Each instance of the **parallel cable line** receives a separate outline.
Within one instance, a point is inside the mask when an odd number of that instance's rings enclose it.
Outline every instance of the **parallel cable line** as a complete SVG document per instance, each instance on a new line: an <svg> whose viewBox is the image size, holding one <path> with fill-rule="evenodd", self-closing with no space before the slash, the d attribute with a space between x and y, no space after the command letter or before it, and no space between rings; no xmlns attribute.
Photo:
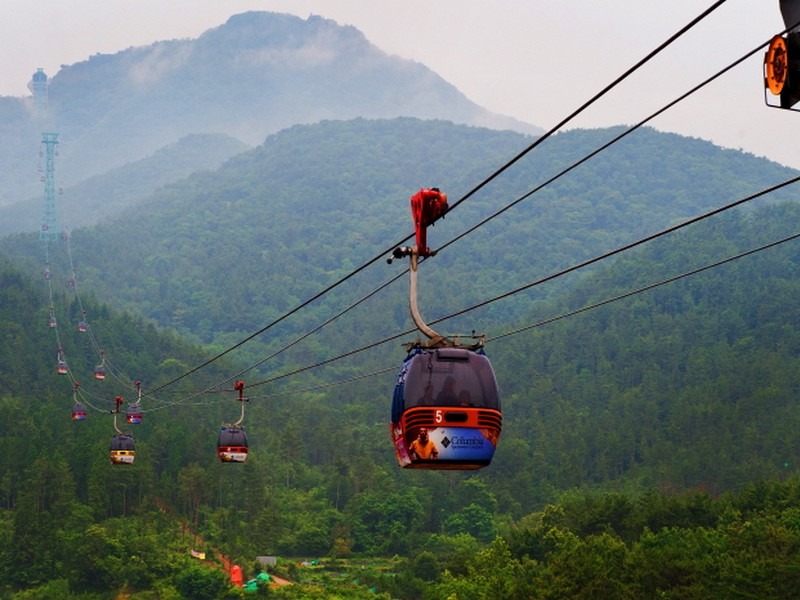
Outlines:
<svg viewBox="0 0 800 600"><path fill-rule="evenodd" d="M600 91L543 135L486 178L451 206L451 211L488 184L565 125L669 46L728 0L718 0L660 45ZM172 385L204 368L257 337L330 292L387 255L395 248L412 238L412 234L393 244L351 272L255 332L196 366L167 382L149 391L147 395L152 394Z"/></svg>

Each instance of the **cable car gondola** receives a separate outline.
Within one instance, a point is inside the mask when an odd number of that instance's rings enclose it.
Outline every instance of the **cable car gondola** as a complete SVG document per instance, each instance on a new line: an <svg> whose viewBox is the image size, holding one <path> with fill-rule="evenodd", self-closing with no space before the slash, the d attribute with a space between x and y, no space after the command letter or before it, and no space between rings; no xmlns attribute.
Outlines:
<svg viewBox="0 0 800 600"><path fill-rule="evenodd" d="M478 469L490 464L501 433L502 423L498 389L493 369L483 349L483 339L478 336L472 344L461 343L458 337L449 339L436 333L422 319L417 308L416 287L418 257L435 254L426 246L425 228L447 211L447 196L435 188L421 190L411 198L412 214L415 222L417 246L395 249L394 258L409 256L411 260L410 277L410 306L412 317L419 330L428 337L428 341L410 343L393 395L390 427L398 463L404 468L427 469Z"/></svg>
<svg viewBox="0 0 800 600"><path fill-rule="evenodd" d="M244 402L249 400L243 396L244 385L244 381L237 381L233 388L238 391L238 399L241 404L241 415L239 420L233 424L223 425L219 431L217 441L217 455L221 462L232 463L244 463L247 458L249 449L245 430L241 425L244 415Z"/></svg>
<svg viewBox="0 0 800 600"><path fill-rule="evenodd" d="M112 412L114 415L114 428L116 432L111 439L109 454L110 460L112 464L133 464L135 459L135 441L132 435L120 431L117 426L117 416L120 410L120 405L125 401L120 395L115 398L116 408Z"/></svg>
<svg viewBox="0 0 800 600"><path fill-rule="evenodd" d="M86 311L82 309L82 317L78 324L78 331L82 333L87 332L89 328L89 324L86 315Z"/></svg>
<svg viewBox="0 0 800 600"><path fill-rule="evenodd" d="M141 424L143 419L143 411L141 405L142 389L140 380L136 380L135 384L137 391L138 397L137 401L129 404L126 410L126 422L130 424Z"/></svg>
<svg viewBox="0 0 800 600"><path fill-rule="evenodd" d="M132 403L127 406L126 412L126 422L129 424L141 424L143 418L141 405L138 403Z"/></svg>
<svg viewBox="0 0 800 600"><path fill-rule="evenodd" d="M103 350L100 350L101 363L95 367L93 372L95 380L104 380L106 375L105 362L105 355Z"/></svg>
<svg viewBox="0 0 800 600"><path fill-rule="evenodd" d="M217 442L217 452L219 459L223 462L227 462L242 463L246 461L248 453L248 445L246 433L243 427L234 425L220 427Z"/></svg>
<svg viewBox="0 0 800 600"><path fill-rule="evenodd" d="M114 435L111 440L109 456L112 464L133 464L135 459L135 442L133 436L121 432Z"/></svg>
<svg viewBox="0 0 800 600"><path fill-rule="evenodd" d="M71 419L75 421L79 421L87 419L87 409L85 404L80 402L75 402L72 407Z"/></svg>
<svg viewBox="0 0 800 600"><path fill-rule="evenodd" d="M58 347L57 354L57 373L63 375L68 373L68 367L64 353L62 349Z"/></svg>
<svg viewBox="0 0 800 600"><path fill-rule="evenodd" d="M73 402L71 416L71 420L78 421L85 420L87 416L87 410L86 405L78 400L78 390L80 385L77 381L73 381Z"/></svg>
<svg viewBox="0 0 800 600"><path fill-rule="evenodd" d="M476 469L488 465L492 460L502 426L498 389L492 367L483 350L457 346L433 348L414 346L406 359L394 392L392 411L393 435L401 466L415 468L444 469Z"/></svg>

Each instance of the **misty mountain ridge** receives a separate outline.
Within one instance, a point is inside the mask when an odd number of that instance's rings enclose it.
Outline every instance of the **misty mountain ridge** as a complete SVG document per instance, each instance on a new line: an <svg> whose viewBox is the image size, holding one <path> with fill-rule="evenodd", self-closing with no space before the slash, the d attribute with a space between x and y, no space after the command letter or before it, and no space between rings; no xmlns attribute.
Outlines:
<svg viewBox="0 0 800 600"><path fill-rule="evenodd" d="M291 15L263 12L240 13L195 39L163 41L110 54L96 54L85 61L63 67L49 82L47 104L38 108L32 99L0 98L0 153L7 168L0 170L0 204L23 200L39 193L33 166L41 131L57 131L66 150L57 168L70 184L146 156L192 133L225 133L253 146L262 143L267 135L293 125L329 119L415 117L425 119L444 119L463 124L536 133L541 130L507 117L498 116L476 105L450 84L420 63L389 55L370 43L358 29L317 16L302 19Z"/></svg>

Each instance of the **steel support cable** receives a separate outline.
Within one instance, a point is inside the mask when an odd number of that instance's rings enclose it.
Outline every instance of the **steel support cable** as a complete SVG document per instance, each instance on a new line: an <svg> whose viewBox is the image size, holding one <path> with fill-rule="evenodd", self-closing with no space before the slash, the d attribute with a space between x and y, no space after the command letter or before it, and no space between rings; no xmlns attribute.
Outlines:
<svg viewBox="0 0 800 600"><path fill-rule="evenodd" d="M796 176L776 185L771 186L760 191L677 224L637 240L534 281L484 301L445 316L430 321L431 326L473 311L563 276L674 232L691 225L769 194L800 181L800 176ZM247 384L250 388L266 384L319 367L379 346L415 332L417 329L410 329L375 342L305 367L301 367L292 371L259 382Z"/></svg>
<svg viewBox="0 0 800 600"><path fill-rule="evenodd" d="M50 326L54 331L58 349L57 353L58 361L63 361L66 368L66 373L75 390L75 386L78 382L70 366L62 345L58 322L56 315L52 281L52 274L50 267L49 239L45 238L44 242L45 246L45 259L46 267L45 276L50 304L49 308L51 321ZM79 393L83 395L82 389Z"/></svg>
<svg viewBox="0 0 800 600"><path fill-rule="evenodd" d="M517 199L463 232L440 247L437 252L446 248L527 198L549 185L636 130L717 79L747 59L767 45L769 40L746 54L660 109L589 154ZM230 378L226 379L225 383L258 366L269 360L284 350L319 330L343 314L349 311L351 306L330 319L320 326L289 345ZM483 183L456 203L457 204L462 201L482 187ZM559 125L548 133L545 137L550 135L560 127ZM576 116L577 112L568 117L567 121ZM505 168L496 172L492 177L500 174ZM532 150L535 145L531 145L528 150ZM380 289L389 284L383 284Z"/></svg>
<svg viewBox="0 0 800 600"><path fill-rule="evenodd" d="M142 412L149 412L179 405L184 405L189 403L196 398L213 392L231 391L229 390L218 390L219 387L233 380L238 379L244 374L257 367L292 347L303 340L324 328L329 324L375 295L393 283L405 274L407 270L394 276L375 289L316 327L278 350L250 366L229 377L224 380L179 400L171 401L163 401L162 406ZM144 397L149 394L143 394Z"/></svg>
<svg viewBox="0 0 800 600"><path fill-rule="evenodd" d="M193 368L165 383L149 391L148 395L152 394L172 385L206 367L247 343L306 307L333 290L387 255L399 244L394 244L362 265L358 267L345 276L322 290L293 308L257 331ZM411 235L400 242L401 244L411 237Z"/></svg>
<svg viewBox="0 0 800 600"><path fill-rule="evenodd" d="M744 55L652 114L576 162L512 202L463 232L440 247L438 251L443 250L527 198L568 173L655 118L717 79L749 58L762 49L770 41L766 41ZM627 249L626 247L573 267L577 269ZM432 321L432 325L464 313L455 313L441 319ZM735 203L717 210L725 210L739 204ZM795 182L791 180L776 187L775 189ZM769 193L774 190L768 189L754 196ZM634 244L643 243L654 238L646 238ZM672 231L668 230L654 235L656 237ZM463 312L467 312L483 305L477 305ZM754 198L745 198L738 203L749 201ZM557 277L564 273L557 273L550 278ZM391 341L395 337L385 340L385 342ZM406 332L397 337L409 334ZM692 220L685 224L692 224ZM697 219L706 217L702 216ZM495 301L491 300L486 303Z"/></svg>
<svg viewBox="0 0 800 600"><path fill-rule="evenodd" d="M701 221L771 193L800 181L800 176L796 176L785 181L708 212L702 214L670 227L610 251L524 285L505 293L433 321L433 324L467 313L497 301L507 298L523 291L573 272L611 257L658 238L664 236Z"/></svg>
<svg viewBox="0 0 800 600"><path fill-rule="evenodd" d="M770 42L768 41L761 44L729 65L663 107L572 165L557 174L532 190L449 241L438 249L440 251L464 237L486 223L571 171L634 131L640 128L655 118L717 79L749 58ZM314 330L303 336L283 349L265 358L254 366L262 364L284 350L319 330L355 306L351 306L330 319ZM381 344L414 332L411 330L378 343ZM457 313L432 322L436 323L463 313ZM382 285L380 289L391 283L394 279ZM374 347L372 345L361 349L359 351ZM344 358L350 354L346 354L338 358ZM320 366L325 362L311 367ZM252 367L242 372L250 371ZM585 265L578 265L577 269Z"/></svg>
<svg viewBox="0 0 800 600"><path fill-rule="evenodd" d="M83 305L81 294L71 248L71 236L66 226L64 229L64 239L71 276L71 284L74 290L81 316L81 318L87 326L86 332L92 345L99 357L105 362L103 356L103 351L94 333L93 328L89 326L86 311ZM122 380L115 376L116 379L123 384Z"/></svg>
<svg viewBox="0 0 800 600"><path fill-rule="evenodd" d="M637 130L679 103L714 81L752 56L769 44L769 40L758 46L713 75L642 120L627 129L593 151L518 198L472 226L437 249L437 253L446 248L521 202L559 179L630 134Z"/></svg>
<svg viewBox="0 0 800 600"><path fill-rule="evenodd" d="M788 242L800 238L800 232L769 243L720 260L716 262L702 266L625 293L582 307L578 309L549 318L527 326L486 339L487 342L494 341L517 334L600 307L653 289L700 273Z"/></svg>
<svg viewBox="0 0 800 600"><path fill-rule="evenodd" d="M390 366L371 372L353 376L342 380L323 383L301 389L293 390L288 390L270 394L262 397L271 399L277 397L293 395L294 394L311 392L346 384L391 372L397 372L397 365ZM262 398L261 396L249 396L252 399Z"/></svg>
<svg viewBox="0 0 800 600"><path fill-rule="evenodd" d="M526 148L468 192L450 207L451 210L469 198L493 180L576 117L587 108L606 94L662 51L695 26L706 17L723 4L727 0L719 0L712 5L622 74L543 135L538 138Z"/></svg>
<svg viewBox="0 0 800 600"><path fill-rule="evenodd" d="M624 293L544 320L486 339L489 342L516 335L567 318L616 302L703 272L729 263L734 261L800 238L800 232L720 260L647 285ZM397 372L397 365L334 382L330 382L298 390L291 390L270 394L270 398L314 391L345 384L390 372Z"/></svg>
<svg viewBox="0 0 800 600"><path fill-rule="evenodd" d="M117 369L114 363L108 360L104 350L101 346L88 319L87 313L83 304L79 283L71 249L71 236L66 226L64 229L64 239L71 276L71 282L82 318L87 330L84 333L88 336L92 346L100 359L101 365L112 378L124 388L128 390L134 390L135 386L129 379L125 378L121 370ZM94 398L98 401L103 401L100 396L95 395Z"/></svg>
<svg viewBox="0 0 800 600"><path fill-rule="evenodd" d="M92 402L88 399L100 403L107 403L108 401L95 395L87 394L82 388L78 388L78 395L83 403L93 409L94 411L99 412L106 414L110 412L110 408L104 408L97 406Z"/></svg>
<svg viewBox="0 0 800 600"><path fill-rule="evenodd" d="M106 361L104 353L97 340L92 327L88 326L88 319L86 333L89 337L92 345L100 357L102 363L115 380L126 388L133 389L133 385L127 382L113 365ZM82 317L86 321L86 312L82 302L78 280L70 245L71 236L65 228L64 238L69 266L72 279L71 281ZM78 393L84 404L98 412L108 413L109 409L101 408L89 401L90 397L95 403L107 403L108 401L98 394L90 394L84 387L78 387ZM77 382L67 360L68 373L74 387ZM51 291L51 304L52 302L52 284L48 281ZM56 325L56 332L58 337L58 330ZM59 339L59 347L61 347Z"/></svg>
<svg viewBox="0 0 800 600"><path fill-rule="evenodd" d="M352 310L390 285L404 275L406 270L389 279L378 287L347 307L306 333L250 366L227 378L220 382L208 387L181 400L167 403L167 406L173 406L190 401L199 396L212 392L218 391L217 388L233 380L238 379L244 374L268 361L319 331L346 313Z"/></svg>
<svg viewBox="0 0 800 600"><path fill-rule="evenodd" d="M89 321L85 308L82 301L76 270L74 266L71 248L71 236L67 233L66 241L67 254L72 275L76 297L82 317L87 325L86 332L102 364L113 378L126 389L134 390L135 386L131 380L125 378L121 370L117 368L113 361L109 361L104 349L100 344Z"/></svg>
<svg viewBox="0 0 800 600"><path fill-rule="evenodd" d="M46 267L45 276L49 301L50 320L50 325L54 330L58 347L61 348L61 344L58 329L58 320L55 314L55 306L52 282L52 272L50 271L49 258L49 241L45 238L45 259Z"/></svg>
<svg viewBox="0 0 800 600"><path fill-rule="evenodd" d="M49 308L50 327L54 330L57 346L57 359L59 363L63 361L66 368L66 373L69 377L73 385L76 381L69 366L69 362L66 358L66 353L63 347L59 327L58 320L55 309L55 304L52 281L52 274L49 267L49 239L45 239L46 276L47 287L50 305Z"/></svg>
<svg viewBox="0 0 800 600"><path fill-rule="evenodd" d="M51 318L55 318L55 324L51 325L55 330L58 346L67 364L67 370L71 381L74 385L78 383L73 374L68 362L66 360L61 343L58 327L58 321L55 317L55 306L52 285L52 274L49 267L49 239L45 238L46 275L49 295L50 299L50 306ZM77 289L77 280L71 254L69 250L69 237L65 232L65 239L67 243L67 253L72 279L70 280L75 291L82 314L84 313L83 309Z"/></svg>
<svg viewBox="0 0 800 600"><path fill-rule="evenodd" d="M548 131L490 175L457 201L448 210L452 210L488 184L591 105L670 45L728 0L717 0L717 1L651 52ZM170 386L204 368L242 346L317 300L384 257L413 237L412 233L390 246L339 280L330 285L257 331L193 368L150 391L151 394Z"/></svg>
<svg viewBox="0 0 800 600"><path fill-rule="evenodd" d="M79 290L77 275L71 250L71 237L69 232L65 226L63 234L63 238L65 243L67 257L71 275L71 284L74 290L80 312L82 317L85 318L86 313L84 308Z"/></svg>
<svg viewBox="0 0 800 600"><path fill-rule="evenodd" d="M317 368L348 357L377 347L394 340L402 338L418 331L415 327L381 340L355 349L325 360L303 367L298 368L292 371L257 382L247 384L251 388L267 384ZM445 320L447 317L438 320L440 321Z"/></svg>
<svg viewBox="0 0 800 600"><path fill-rule="evenodd" d="M239 378L246 373L272 359L314 334L318 332L334 321L372 297L402 277L408 271L406 270L394 276L355 302L351 304L312 329L265 357L235 374L227 378L218 384L209 387L206 391L211 391L219 386Z"/></svg>

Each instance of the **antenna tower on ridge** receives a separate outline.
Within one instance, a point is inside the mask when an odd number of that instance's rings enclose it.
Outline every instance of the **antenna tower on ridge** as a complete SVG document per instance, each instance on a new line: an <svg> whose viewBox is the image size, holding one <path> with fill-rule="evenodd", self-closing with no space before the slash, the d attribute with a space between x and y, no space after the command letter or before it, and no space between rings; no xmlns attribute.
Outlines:
<svg viewBox="0 0 800 600"><path fill-rule="evenodd" d="M43 150L39 153L44 155L44 171L42 176L44 183L44 211L40 235L40 240L56 240L58 235L56 210L55 161L58 133L42 133L42 142Z"/></svg>

